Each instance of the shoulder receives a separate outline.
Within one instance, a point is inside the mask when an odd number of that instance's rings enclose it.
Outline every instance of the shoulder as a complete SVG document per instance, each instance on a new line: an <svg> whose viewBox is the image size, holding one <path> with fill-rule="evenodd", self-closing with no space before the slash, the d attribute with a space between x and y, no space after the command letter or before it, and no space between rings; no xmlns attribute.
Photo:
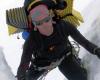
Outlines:
<svg viewBox="0 0 100 80"><path fill-rule="evenodd" d="M58 22L57 20L57 24L58 26L57 27L59 30L60 31L67 35L69 35L77 31L77 28L72 24L68 22L63 20L59 20Z"/></svg>
<svg viewBox="0 0 100 80"><path fill-rule="evenodd" d="M76 27L74 25L67 21L61 20L59 20L59 24L66 27Z"/></svg>
<svg viewBox="0 0 100 80"><path fill-rule="evenodd" d="M68 31L74 28L76 28L74 25L69 22L63 20L59 20L58 22L57 20L57 25L61 28Z"/></svg>

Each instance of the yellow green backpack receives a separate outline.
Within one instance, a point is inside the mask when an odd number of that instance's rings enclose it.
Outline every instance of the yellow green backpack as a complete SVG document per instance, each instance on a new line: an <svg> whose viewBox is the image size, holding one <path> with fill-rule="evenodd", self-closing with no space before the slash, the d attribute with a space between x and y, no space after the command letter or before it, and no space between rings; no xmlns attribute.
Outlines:
<svg viewBox="0 0 100 80"><path fill-rule="evenodd" d="M61 10L55 10L56 14L61 17L64 21L67 21L71 23L76 26L76 27L80 25L80 22L84 22L82 17L80 13L81 12L76 11L73 7L73 0L65 0L66 4L67 2L67 7L65 9Z"/></svg>
<svg viewBox="0 0 100 80"><path fill-rule="evenodd" d="M13 34L18 33L24 30L27 30L28 28L28 20L27 16L24 5L23 7L10 9L11 10L6 10L6 19L8 26L9 34ZM54 9L53 8L52 12L55 13L58 17L59 15L58 20L60 16L60 20L61 19L65 21L67 21L71 23L76 27L80 25L80 22L83 22L83 19L80 13L74 9L73 8L73 0L63 0L67 3L67 7L62 10ZM29 8L37 2L42 0L30 0L31 1L31 4L28 5L28 9ZM53 0L54 3L57 4L56 0ZM30 1L28 0L26 0L28 1Z"/></svg>

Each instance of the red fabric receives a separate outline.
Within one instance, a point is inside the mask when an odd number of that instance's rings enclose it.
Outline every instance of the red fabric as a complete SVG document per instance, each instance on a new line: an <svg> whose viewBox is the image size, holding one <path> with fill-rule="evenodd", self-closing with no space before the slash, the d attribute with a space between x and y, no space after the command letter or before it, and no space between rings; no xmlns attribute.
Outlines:
<svg viewBox="0 0 100 80"><path fill-rule="evenodd" d="M24 70L28 69L29 65L30 64L22 64L20 65L23 70Z"/></svg>

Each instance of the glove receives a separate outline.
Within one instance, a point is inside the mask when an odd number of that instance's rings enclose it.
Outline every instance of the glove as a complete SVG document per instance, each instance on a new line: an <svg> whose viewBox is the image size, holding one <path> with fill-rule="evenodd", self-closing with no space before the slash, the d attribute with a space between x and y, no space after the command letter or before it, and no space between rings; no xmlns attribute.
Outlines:
<svg viewBox="0 0 100 80"><path fill-rule="evenodd" d="M25 66L19 66L17 73L17 79L20 80L26 80L25 77L26 77L26 73L27 67L26 68L27 64L23 65Z"/></svg>
<svg viewBox="0 0 100 80"><path fill-rule="evenodd" d="M25 80L25 74L26 70L25 72L24 70L19 68L17 72L17 79L20 80Z"/></svg>
<svg viewBox="0 0 100 80"><path fill-rule="evenodd" d="M96 48L94 51L94 54L98 56L99 59L100 57L100 48Z"/></svg>

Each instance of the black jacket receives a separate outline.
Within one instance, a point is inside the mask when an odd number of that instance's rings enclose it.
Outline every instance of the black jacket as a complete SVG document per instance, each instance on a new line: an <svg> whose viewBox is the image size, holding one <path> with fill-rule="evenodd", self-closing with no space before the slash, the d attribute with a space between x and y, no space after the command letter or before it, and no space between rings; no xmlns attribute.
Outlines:
<svg viewBox="0 0 100 80"><path fill-rule="evenodd" d="M23 51L21 62L21 64L25 64L27 63L28 65L31 60L32 54L36 57L43 59L50 59L48 60L52 59L50 60L54 59L59 58L69 51L71 50L71 48L68 38L68 36L70 36L77 42L91 53L93 53L94 50L97 46L88 41L77 29L76 27L68 22L61 21L57 21L57 24L54 25L54 33L50 36L46 37L48 36L45 36L41 35L38 31L34 31L34 30L30 32L30 34L28 38L25 42L24 46ZM57 50L55 47L54 49L55 51L48 52L49 49L51 45L57 45ZM65 40L65 36L61 37L59 33L61 30L62 36L63 34L66 35L66 42ZM34 52L37 50L41 52L38 53ZM54 47L56 46L51 46ZM63 52L66 51L65 53ZM63 31L62 29L63 27ZM42 46L41 44L42 42ZM67 45L68 44L70 45Z"/></svg>

